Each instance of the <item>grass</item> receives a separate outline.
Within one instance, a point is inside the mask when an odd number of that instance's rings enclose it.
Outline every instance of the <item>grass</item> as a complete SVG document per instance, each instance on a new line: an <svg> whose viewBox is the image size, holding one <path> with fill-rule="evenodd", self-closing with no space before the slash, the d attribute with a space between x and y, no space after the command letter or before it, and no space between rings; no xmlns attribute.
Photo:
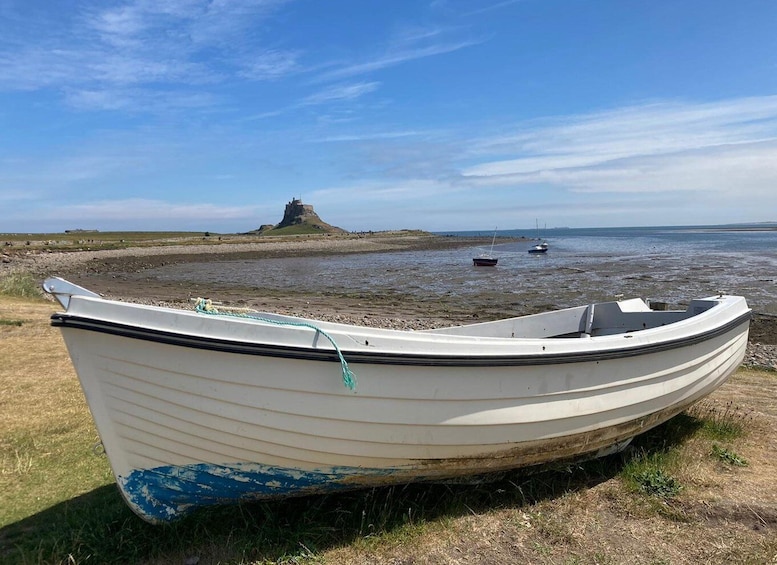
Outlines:
<svg viewBox="0 0 777 565"><path fill-rule="evenodd" d="M0 563L184 563L253 563L266 564L522 562L541 563L622 563L769 562L777 552L777 519L775 474L774 439L752 430L772 429L777 418L777 380L772 373L742 372L727 388L758 407L758 411L739 410L736 403L714 399L636 438L632 449L621 455L544 470L513 472L483 484L414 485L204 509L168 527L151 526L134 516L119 496L105 458L94 451L98 437L59 333L47 319L56 306L42 301L0 296L0 318L25 320L24 325L0 325L4 354L0 379ZM737 457L749 462L748 467L729 462ZM745 502L752 511L735 513Z"/></svg>
<svg viewBox="0 0 777 565"><path fill-rule="evenodd" d="M71 251L109 249L119 249L133 246L177 244L189 242L206 243L210 240L218 240L219 234L208 232L120 232L75 231L68 233L0 233L0 243L4 244L4 249L11 252L18 251Z"/></svg>
<svg viewBox="0 0 777 565"><path fill-rule="evenodd" d="M0 277L0 295L8 297L25 298L29 299L36 298L40 298L42 294L37 282L30 274L22 272L13 272ZM26 322L21 319L4 317L0 311L0 327L4 326L9 327L21 327Z"/></svg>
<svg viewBox="0 0 777 565"><path fill-rule="evenodd" d="M675 476L687 462L683 457L683 449L690 438L704 439L707 443L712 442L709 452L710 456L731 465L746 466L748 462L732 451L713 442L732 442L746 435L753 414L742 410L731 401L722 406L705 400L693 406L690 410L672 419L663 426L660 434L649 433L639 437L631 457L626 463L621 473L621 477L632 491L664 499L675 497L683 490L683 486Z"/></svg>
<svg viewBox="0 0 777 565"><path fill-rule="evenodd" d="M252 243L275 238L295 238L300 236L362 237L366 234L331 234L322 232L322 228L308 223L260 232L251 232L243 234L223 234L209 231L195 232L117 232L75 231L68 233L0 233L0 241L4 252L12 253L38 251L51 252L111 250L135 247L183 245L214 245L232 243ZM429 236L429 232L417 230L395 230L380 232L368 232L370 237L421 236Z"/></svg>
<svg viewBox="0 0 777 565"><path fill-rule="evenodd" d="M75 562L136 562L141 561L182 562L188 553L199 554L212 550L225 562L293 563L316 562L329 550L346 545L361 553L414 543L417 538L442 530L446 522L464 516L487 513L500 508L516 508L561 495L570 488L580 488L599 473L581 466L569 473L545 473L529 478L516 474L494 484L475 486L415 485L374 489L350 493L204 509L181 521L165 527L151 526L134 517L121 500L113 485L106 485L43 510L4 529L1 541L15 546L4 558L32 561L57 562L71 556Z"/></svg>
<svg viewBox="0 0 777 565"><path fill-rule="evenodd" d="M173 238L180 238L202 236L205 232L158 231L72 231L70 232L32 233L0 233L0 240L13 242L40 241L93 241L97 240L116 241L124 240L129 241L155 240Z"/></svg>
<svg viewBox="0 0 777 565"><path fill-rule="evenodd" d="M694 412L703 423L701 433L708 439L720 441L733 441L743 436L752 418L752 413L743 410L730 401L724 405L720 406L706 402L701 402L694 407Z"/></svg>
<svg viewBox="0 0 777 565"><path fill-rule="evenodd" d="M0 295L10 296L22 298L33 298L42 296L42 292L37 280L31 274L24 272L11 272L0 277Z"/></svg>
<svg viewBox="0 0 777 565"><path fill-rule="evenodd" d="M749 463L743 458L727 448L721 447L717 444L712 445L711 455L727 464L741 467L748 466Z"/></svg>
<svg viewBox="0 0 777 565"><path fill-rule="evenodd" d="M327 233L322 227L316 224L306 223L301 223L303 224L292 225L281 228L274 228L261 233L262 236L276 236L299 235L322 235Z"/></svg>
<svg viewBox="0 0 777 565"><path fill-rule="evenodd" d="M665 463L662 457L651 454L643 454L628 463L622 473L624 478L631 484L633 489L645 494L662 498L670 498L679 494L682 488L678 480L665 469Z"/></svg>

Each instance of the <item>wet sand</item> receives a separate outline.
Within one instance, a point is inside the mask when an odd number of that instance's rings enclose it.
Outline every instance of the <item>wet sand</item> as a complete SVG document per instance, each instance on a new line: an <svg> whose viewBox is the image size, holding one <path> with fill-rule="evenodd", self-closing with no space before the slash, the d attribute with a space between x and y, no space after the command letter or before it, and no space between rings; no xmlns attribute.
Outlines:
<svg viewBox="0 0 777 565"><path fill-rule="evenodd" d="M495 307L486 296L474 303L464 303L452 297L445 300L410 300L405 296L358 293L326 292L308 293L295 288L292 279L285 290L262 289L255 286L171 283L142 275L150 269L186 262L252 260L274 258L466 248L491 245L491 237L452 237L428 235L375 237L314 237L256 243L233 243L202 245L175 245L139 247L109 250L38 253L17 256L1 267L5 270L24 270L41 278L56 275L113 299L161 305L186 306L190 298L207 297L225 304L306 317L340 320L384 327L421 328L470 322L474 320L500 317L505 309Z"/></svg>
<svg viewBox="0 0 777 565"><path fill-rule="evenodd" d="M464 297L451 294L443 296L413 296L399 292L342 291L334 288L312 292L296 287L292 278L287 288L263 288L257 285L188 283L165 281L146 273L150 270L174 264L213 261L253 260L274 258L486 247L492 242L489 237L455 237L401 234L394 236L372 237L358 236L340 237L320 236L262 242L197 245L160 245L109 250L18 254L0 266L0 271L23 270L41 278L58 275L110 298L142 303L188 307L191 298L206 297L226 305L313 318L401 329L423 329L483 321L544 311L559 307L555 304L518 303L486 291ZM777 342L777 318L758 314L752 321L750 340L766 365L774 365L777 354L771 349Z"/></svg>

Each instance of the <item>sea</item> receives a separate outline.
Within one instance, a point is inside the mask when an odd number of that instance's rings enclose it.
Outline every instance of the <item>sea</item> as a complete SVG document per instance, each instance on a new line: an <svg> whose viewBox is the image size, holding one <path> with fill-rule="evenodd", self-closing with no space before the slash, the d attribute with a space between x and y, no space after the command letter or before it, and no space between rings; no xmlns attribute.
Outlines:
<svg viewBox="0 0 777 565"><path fill-rule="evenodd" d="M532 310L569 307L592 302L637 297L681 308L690 300L725 293L745 296L751 308L758 313L777 315L777 224L753 225L541 229L449 232L439 233L450 237L479 235L490 239L496 233L494 245L427 251L405 251L313 257L298 257L177 264L161 267L144 275L168 281L192 281L282 290L290 287L309 293L339 292L363 294L390 293L428 301L442 296L467 301L500 301ZM473 267L473 257L490 252L499 259L496 267ZM538 238L549 243L549 251L542 256L527 253ZM529 240L506 241L520 236Z"/></svg>

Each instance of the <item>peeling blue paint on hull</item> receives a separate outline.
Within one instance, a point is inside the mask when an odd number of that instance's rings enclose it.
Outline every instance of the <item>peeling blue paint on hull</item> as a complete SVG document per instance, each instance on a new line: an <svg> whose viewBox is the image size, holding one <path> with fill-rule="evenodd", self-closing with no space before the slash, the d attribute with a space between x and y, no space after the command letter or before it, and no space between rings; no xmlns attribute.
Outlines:
<svg viewBox="0 0 777 565"><path fill-rule="evenodd" d="M118 477L118 484L126 501L136 514L152 523L164 523L178 519L199 507L235 503L240 501L303 495L310 493L331 492L394 482L390 477L400 469L369 469L350 467L337 467L325 469L303 470L268 466L254 463L239 463L218 465L202 463L182 466L169 466L133 471L126 477Z"/></svg>

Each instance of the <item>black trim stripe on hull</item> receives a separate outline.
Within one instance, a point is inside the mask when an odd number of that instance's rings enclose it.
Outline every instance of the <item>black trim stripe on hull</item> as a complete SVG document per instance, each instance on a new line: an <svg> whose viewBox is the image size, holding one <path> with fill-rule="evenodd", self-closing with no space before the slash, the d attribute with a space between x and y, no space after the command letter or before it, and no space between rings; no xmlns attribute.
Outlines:
<svg viewBox="0 0 777 565"><path fill-rule="evenodd" d="M602 351L555 354L545 354L462 356L424 354L382 353L342 350L343 354L349 363L362 363L390 365L467 367L524 366L592 362L632 357L666 351L697 344L727 333L750 321L750 311L729 322L706 332L680 339L628 348L621 348ZM60 313L51 315L51 324L56 327L78 329L184 347L237 354L287 358L303 360L340 362L335 350L285 346L209 338L140 327Z"/></svg>

